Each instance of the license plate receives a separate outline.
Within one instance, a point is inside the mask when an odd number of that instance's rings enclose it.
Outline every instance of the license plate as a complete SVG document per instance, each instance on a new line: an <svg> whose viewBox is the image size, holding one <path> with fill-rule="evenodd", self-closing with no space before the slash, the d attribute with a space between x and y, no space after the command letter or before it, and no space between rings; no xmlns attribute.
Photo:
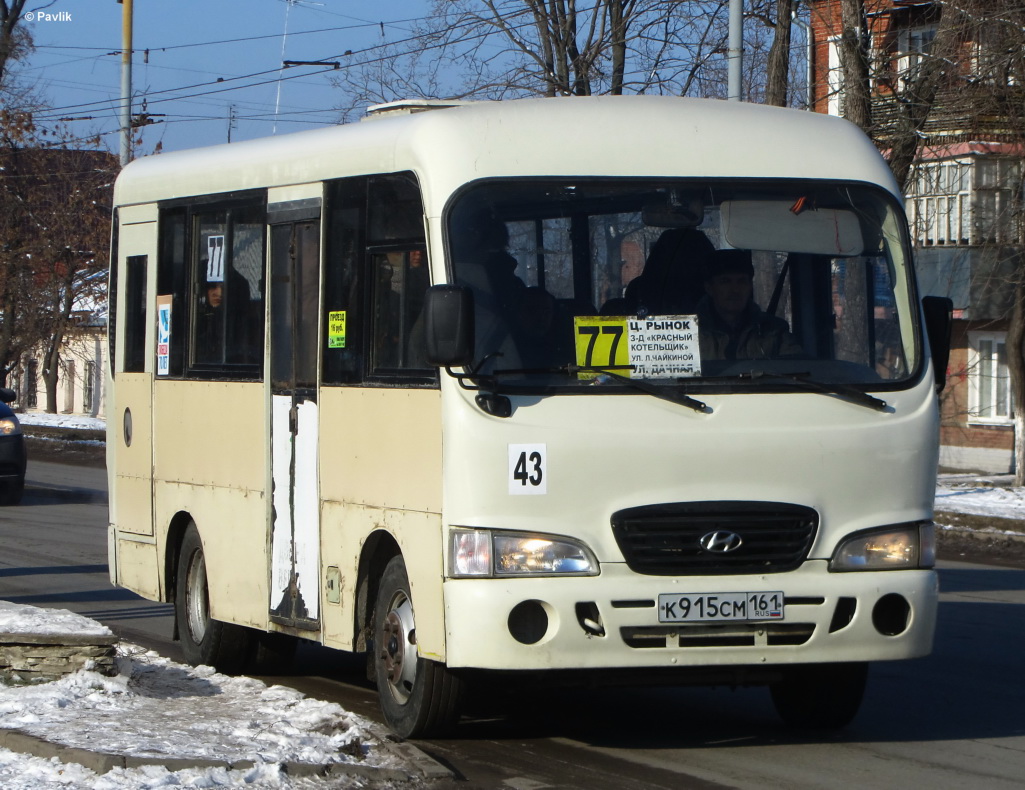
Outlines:
<svg viewBox="0 0 1025 790"><path fill-rule="evenodd" d="M668 623L689 622L784 621L784 594L779 591L769 592L739 592L708 594L690 594L668 593L659 595L659 622Z"/></svg>

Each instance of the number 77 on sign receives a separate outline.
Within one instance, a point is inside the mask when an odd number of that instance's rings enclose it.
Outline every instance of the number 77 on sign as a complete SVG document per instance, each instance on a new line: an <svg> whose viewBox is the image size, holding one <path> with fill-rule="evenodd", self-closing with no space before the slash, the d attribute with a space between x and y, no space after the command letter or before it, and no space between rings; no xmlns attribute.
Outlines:
<svg viewBox="0 0 1025 790"><path fill-rule="evenodd" d="M623 375L629 375L629 371L625 369L630 363L629 346L627 334L627 317L577 316L574 320L575 350L576 364L581 367L618 368ZM577 374L580 379L595 378L599 372L585 370Z"/></svg>

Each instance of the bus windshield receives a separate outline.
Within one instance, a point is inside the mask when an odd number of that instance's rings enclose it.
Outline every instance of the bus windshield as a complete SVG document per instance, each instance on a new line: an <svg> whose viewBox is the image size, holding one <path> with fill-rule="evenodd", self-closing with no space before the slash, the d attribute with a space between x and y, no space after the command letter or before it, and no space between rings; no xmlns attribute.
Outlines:
<svg viewBox="0 0 1025 790"><path fill-rule="evenodd" d="M788 378L865 389L907 386L920 370L910 259L899 206L884 190L859 184L812 181L551 180L516 179L479 182L456 196L447 215L448 248L455 282L473 291L475 315L475 373L500 377L503 389L535 389L622 386L627 378L685 382L699 389L733 386L771 387Z"/></svg>

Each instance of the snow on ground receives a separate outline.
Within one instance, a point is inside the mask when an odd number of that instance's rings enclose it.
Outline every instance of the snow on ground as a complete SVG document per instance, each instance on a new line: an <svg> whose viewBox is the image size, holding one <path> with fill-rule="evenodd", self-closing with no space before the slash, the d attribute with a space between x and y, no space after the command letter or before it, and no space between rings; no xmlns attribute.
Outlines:
<svg viewBox="0 0 1025 790"><path fill-rule="evenodd" d="M938 477L934 510L939 511L1021 521L1025 521L1025 488L1013 488L1011 476L982 476L945 474ZM1010 534L1025 534L1022 529L1005 530Z"/></svg>
<svg viewBox="0 0 1025 790"><path fill-rule="evenodd" d="M371 731L372 724L335 704L312 699L283 686L269 686L253 678L224 676L207 667L190 668L133 645L122 644L117 661L119 675L110 678L86 669L50 682L0 686L0 728L15 728L53 743L102 752L163 760L170 758L225 761L225 766L171 771L159 765L132 769L116 768L101 776L80 765L34 757L0 748L0 787L33 790L56 788L87 788L101 790L176 787L324 788L384 786L367 777L289 778L280 769L281 763L350 764L383 769L403 769L398 760ZM110 635L110 630L93 620L62 610L36 608L0 601L0 633L63 633ZM230 770L226 763L253 762L251 768Z"/></svg>
<svg viewBox="0 0 1025 790"><path fill-rule="evenodd" d="M21 412L17 413L18 420L24 425L33 425L51 427L58 427L72 429L105 430L106 424L104 419L84 416L55 414L35 411L31 412Z"/></svg>

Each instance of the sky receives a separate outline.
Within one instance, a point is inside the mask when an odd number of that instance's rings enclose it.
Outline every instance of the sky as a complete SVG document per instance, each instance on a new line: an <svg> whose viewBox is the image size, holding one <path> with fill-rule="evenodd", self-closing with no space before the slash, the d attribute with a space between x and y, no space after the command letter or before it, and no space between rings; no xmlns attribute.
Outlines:
<svg viewBox="0 0 1025 790"><path fill-rule="evenodd" d="M426 12L428 0L160 0L134 0L133 114L147 113L157 122L144 129L144 153L159 143L164 151L229 142L248 139L338 123L342 100L339 90L331 86L332 67L302 66L282 69L282 60L350 62L358 58L372 58L379 46L406 38L415 20ZM36 84L56 111L52 117L86 119L69 122L77 134L101 133L106 148L117 153L121 87L122 5L113 0L29 0L22 22L33 36L36 49L19 73L24 81Z"/></svg>

